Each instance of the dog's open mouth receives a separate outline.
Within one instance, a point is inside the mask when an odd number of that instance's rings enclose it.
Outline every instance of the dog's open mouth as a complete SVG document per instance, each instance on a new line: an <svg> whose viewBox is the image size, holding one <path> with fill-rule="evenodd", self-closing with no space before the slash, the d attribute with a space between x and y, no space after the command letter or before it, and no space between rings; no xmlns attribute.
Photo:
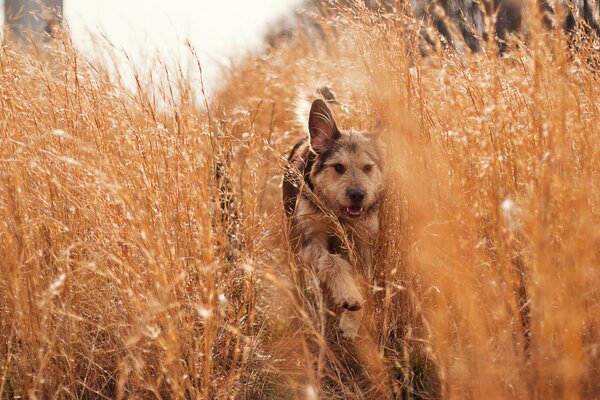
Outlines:
<svg viewBox="0 0 600 400"><path fill-rule="evenodd" d="M363 207L346 207L344 210L347 215L352 218L356 218L360 217L363 213Z"/></svg>

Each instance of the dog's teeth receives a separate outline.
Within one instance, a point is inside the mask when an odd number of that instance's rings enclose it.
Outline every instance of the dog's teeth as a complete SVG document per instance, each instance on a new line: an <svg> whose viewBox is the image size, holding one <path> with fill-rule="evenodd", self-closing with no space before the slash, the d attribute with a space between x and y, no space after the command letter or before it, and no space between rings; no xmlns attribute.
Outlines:
<svg viewBox="0 0 600 400"><path fill-rule="evenodd" d="M346 207L345 210L348 215L352 217L359 217L363 212L364 208L362 207L358 208L352 207Z"/></svg>

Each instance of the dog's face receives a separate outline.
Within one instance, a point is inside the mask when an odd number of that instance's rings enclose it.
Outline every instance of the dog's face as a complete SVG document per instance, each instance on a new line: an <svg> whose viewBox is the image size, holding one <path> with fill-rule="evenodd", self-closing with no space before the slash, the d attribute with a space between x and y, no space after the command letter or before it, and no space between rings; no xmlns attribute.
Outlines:
<svg viewBox="0 0 600 400"><path fill-rule="evenodd" d="M312 105L309 118L309 128L311 149L317 154L310 176L316 193L319 199L339 217L349 221L363 218L378 201L384 186L384 180L377 137L377 133L347 132L340 132L337 128L331 112L325 103L317 99Z"/></svg>

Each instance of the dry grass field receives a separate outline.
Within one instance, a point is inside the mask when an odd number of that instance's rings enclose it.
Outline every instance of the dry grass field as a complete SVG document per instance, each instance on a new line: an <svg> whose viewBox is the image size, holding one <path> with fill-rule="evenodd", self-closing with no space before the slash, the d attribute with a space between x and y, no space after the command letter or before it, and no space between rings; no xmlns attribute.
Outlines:
<svg viewBox="0 0 600 400"><path fill-rule="evenodd" d="M46 48L30 47L28 54L3 46L0 55L0 398L378 399L382 398L507 399L600 399L600 81L597 43L583 35L565 36L559 29L548 33L531 14L526 40L501 57L492 42L478 53L458 55L448 48L422 59L411 21L400 16L380 16L361 10L322 21L319 39L299 33L274 48L251 54L227 70L219 92L209 98L203 96L202 83L187 73L169 70L157 61L152 76L138 75L134 92L112 74L110 63L91 62L73 50L67 36ZM290 148L307 131L296 122L297 102L324 84L330 86L341 104L333 109L340 126L368 129L382 122L388 182L375 273L362 277L368 295L367 318L356 343L339 338L320 292L296 264L287 244L280 190L283 160Z"/></svg>

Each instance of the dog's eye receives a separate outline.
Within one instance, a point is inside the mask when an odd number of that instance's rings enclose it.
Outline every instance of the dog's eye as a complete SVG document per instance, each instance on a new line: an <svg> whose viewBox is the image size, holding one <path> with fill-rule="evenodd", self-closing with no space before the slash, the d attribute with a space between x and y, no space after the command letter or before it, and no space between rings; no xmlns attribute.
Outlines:
<svg viewBox="0 0 600 400"><path fill-rule="evenodd" d="M371 164L367 164L363 167L363 171L366 173L372 172L371 171L373 167L373 165Z"/></svg>
<svg viewBox="0 0 600 400"><path fill-rule="evenodd" d="M343 165L338 163L334 165L334 168L337 173L342 174L344 173L346 169L345 168Z"/></svg>

